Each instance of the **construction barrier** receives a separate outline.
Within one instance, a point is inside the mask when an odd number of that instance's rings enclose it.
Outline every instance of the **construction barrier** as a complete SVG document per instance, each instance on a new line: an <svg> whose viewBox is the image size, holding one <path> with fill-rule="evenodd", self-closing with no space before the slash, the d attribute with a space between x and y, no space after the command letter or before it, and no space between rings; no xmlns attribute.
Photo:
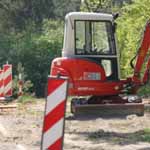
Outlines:
<svg viewBox="0 0 150 150"><path fill-rule="evenodd" d="M7 97L11 97L12 95L12 65L7 63L8 64L3 65L3 69L0 69L0 100L3 100Z"/></svg>
<svg viewBox="0 0 150 150"><path fill-rule="evenodd" d="M5 97L9 97L12 96L12 65L10 64L5 64L4 66L3 64L4 75L3 84L4 82L3 86L4 84L4 95Z"/></svg>
<svg viewBox="0 0 150 150"><path fill-rule="evenodd" d="M2 70L0 70L0 97L4 97L4 90L3 79L4 71Z"/></svg>
<svg viewBox="0 0 150 150"><path fill-rule="evenodd" d="M48 80L48 91L46 105L45 110L45 114L43 126L42 143L41 149L44 150L61 150L63 149L63 145L64 127L64 122L65 110L67 94L67 86L68 82L66 78L59 78L49 77Z"/></svg>

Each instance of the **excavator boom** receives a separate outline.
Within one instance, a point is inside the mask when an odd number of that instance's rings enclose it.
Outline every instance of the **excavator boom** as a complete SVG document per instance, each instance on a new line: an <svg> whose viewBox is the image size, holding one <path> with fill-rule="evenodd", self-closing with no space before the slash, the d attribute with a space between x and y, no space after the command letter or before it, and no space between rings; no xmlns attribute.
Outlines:
<svg viewBox="0 0 150 150"><path fill-rule="evenodd" d="M143 36L141 43L141 45L138 50L136 62L134 69L134 74L132 78L132 81L135 83L140 83L142 84L147 82L149 73L150 65L150 55L149 57L144 74L142 79L141 80L140 75L142 68L142 67L147 58L148 54L148 51L150 47L150 22L149 20L146 24Z"/></svg>
<svg viewBox="0 0 150 150"><path fill-rule="evenodd" d="M150 74L150 56L147 64L146 69L146 70L143 77L143 81L141 82L145 83L148 83L149 82Z"/></svg>

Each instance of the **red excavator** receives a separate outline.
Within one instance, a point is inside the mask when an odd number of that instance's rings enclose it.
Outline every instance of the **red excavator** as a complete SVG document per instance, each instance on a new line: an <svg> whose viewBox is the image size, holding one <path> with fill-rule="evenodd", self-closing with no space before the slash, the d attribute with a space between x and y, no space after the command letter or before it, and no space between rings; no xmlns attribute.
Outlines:
<svg viewBox="0 0 150 150"><path fill-rule="evenodd" d="M148 82L150 75L150 56L148 59L148 50L150 46L150 22L147 22L144 33L142 38L140 47L135 58L135 66L131 63L134 68L134 72L133 76L126 79L121 79L120 77L119 54L116 43L115 35L116 27L116 23L115 21L118 16L117 14L96 13L78 12L73 12L66 15L65 22L64 41L62 53L62 58L55 58L52 62L50 75L55 76L67 76L69 79L69 90L68 94L72 97L71 106L71 111L76 115L93 115L109 114L113 115L120 114L131 114L144 115L144 105L141 98L136 94L137 90L143 85ZM141 72L143 65L146 60L147 63L143 77L141 77Z"/></svg>

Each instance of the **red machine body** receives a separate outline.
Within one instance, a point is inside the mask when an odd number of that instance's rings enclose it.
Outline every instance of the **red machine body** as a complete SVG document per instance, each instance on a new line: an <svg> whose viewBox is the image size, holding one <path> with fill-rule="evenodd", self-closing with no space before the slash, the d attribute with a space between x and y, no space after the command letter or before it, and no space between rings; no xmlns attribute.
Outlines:
<svg viewBox="0 0 150 150"><path fill-rule="evenodd" d="M133 77L129 77L126 79L120 79L119 55L116 47L115 32L115 18L112 14L94 13L85 13L79 12L77 13L71 13L66 16L65 28L64 37L64 45L62 53L62 57L56 58L52 61L51 67L51 71L50 75L55 76L65 76L69 78L69 95L76 97L89 97L86 104L100 104L111 103L109 104L121 103L139 103L142 101L137 97L136 93L140 86L148 82L150 75L150 56L148 56L148 50L150 46L150 23L147 22L141 43L141 45L137 52L136 59L134 67L134 73ZM84 98L74 98L73 101L73 110L78 109L79 107L79 103L83 106L82 99ZM146 63L146 67L142 78L140 77L142 68L145 61ZM134 97L129 98L125 98L120 95L135 95ZM143 113L144 108L141 103L139 111ZM74 103L74 101L79 101L77 100L81 100L78 104ZM93 105L93 110L95 109L95 105Z"/></svg>
<svg viewBox="0 0 150 150"><path fill-rule="evenodd" d="M51 68L52 68L51 73L51 75L56 76L59 74L63 76L65 76L69 77L69 95L80 96L95 95L104 96L113 95L117 95L123 93L124 87L126 87L129 82L130 84L131 80L130 79L126 80L120 80L112 81L108 81L104 70L100 65L87 59L73 58L56 58L53 62Z"/></svg>

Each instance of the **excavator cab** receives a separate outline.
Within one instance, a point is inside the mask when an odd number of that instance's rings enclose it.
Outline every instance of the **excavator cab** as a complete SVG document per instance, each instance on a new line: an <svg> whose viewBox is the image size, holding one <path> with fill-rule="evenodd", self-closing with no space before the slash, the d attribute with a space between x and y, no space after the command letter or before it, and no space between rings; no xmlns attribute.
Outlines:
<svg viewBox="0 0 150 150"><path fill-rule="evenodd" d="M62 52L64 57L74 57L78 58L87 59L92 62L99 64L99 67L103 68L106 79L107 80L118 80L119 78L118 56L117 54L115 38L115 26L114 19L112 14L88 13L83 13L79 12L81 13L71 13L66 16L65 26L64 43L63 52Z"/></svg>
<svg viewBox="0 0 150 150"><path fill-rule="evenodd" d="M51 75L60 75L69 77L69 94L72 95L84 96L91 95L115 95L119 93L118 89L120 85L119 79L120 77L118 61L119 61L118 54L116 47L115 36L115 26L114 17L112 14L96 13L76 12L72 12L74 13L69 13L66 17L65 22L64 41L62 53L62 57L54 59L52 63L51 70ZM111 88L105 88L106 86Z"/></svg>

